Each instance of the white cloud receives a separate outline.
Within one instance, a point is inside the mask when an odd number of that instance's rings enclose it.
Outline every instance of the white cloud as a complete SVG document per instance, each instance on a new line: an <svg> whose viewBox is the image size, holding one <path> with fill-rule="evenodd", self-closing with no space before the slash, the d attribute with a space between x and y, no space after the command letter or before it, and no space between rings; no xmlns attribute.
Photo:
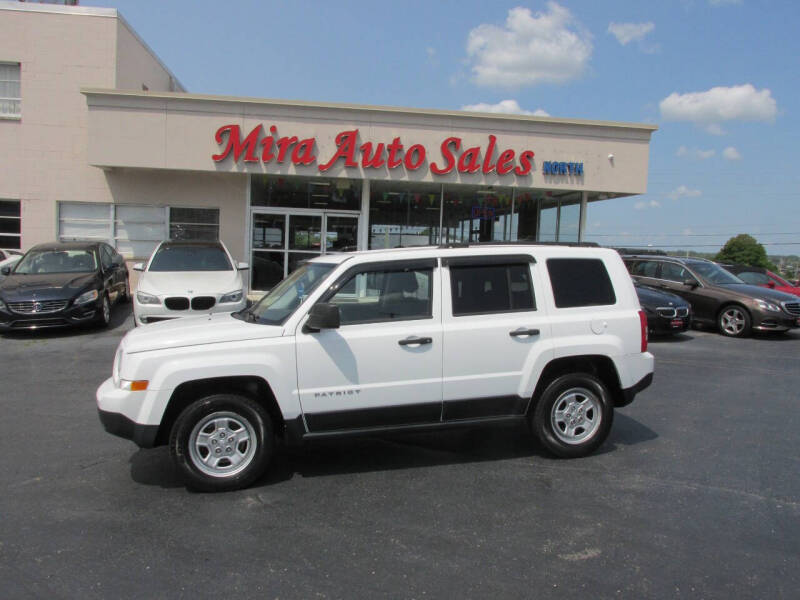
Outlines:
<svg viewBox="0 0 800 600"><path fill-rule="evenodd" d="M550 116L547 112L542 109L538 109L534 111L529 111L521 108L517 101L512 99L503 100L495 104L481 103L462 106L461 110L473 112L481 112L503 114L513 114L524 115L541 116L545 117Z"/></svg>
<svg viewBox="0 0 800 600"><path fill-rule="evenodd" d="M695 189L691 189L684 185L680 185L680 186L668 194L668 198L675 200L682 198L687 198L698 197L702 195L702 191Z"/></svg>
<svg viewBox="0 0 800 600"><path fill-rule="evenodd" d="M683 94L673 93L659 103L659 107L663 119L670 121L686 121L693 122L711 133L719 135L723 132L720 122L735 120L749 121L773 122L777 114L777 105L769 89L757 90L750 84L728 87L714 87L707 91Z"/></svg>
<svg viewBox="0 0 800 600"><path fill-rule="evenodd" d="M657 200L652 200L648 201L639 201L634 204L634 210L644 210L648 208L657 208L661 206Z"/></svg>
<svg viewBox="0 0 800 600"><path fill-rule="evenodd" d="M624 46L633 41L642 41L647 34L654 30L655 26L653 22L639 23L617 23L611 22L608 27L608 32L615 36L619 43Z"/></svg>
<svg viewBox="0 0 800 600"><path fill-rule="evenodd" d="M730 146L724 149L722 153L723 157L728 160L732 161L736 160L740 160L742 157L738 150L734 147Z"/></svg>
<svg viewBox="0 0 800 600"><path fill-rule="evenodd" d="M715 149L703 150L694 148L690 149L685 146L680 146L676 152L676 156L681 157L689 157L694 159L705 160L713 157L716 153Z"/></svg>
<svg viewBox="0 0 800 600"><path fill-rule="evenodd" d="M581 76L592 54L591 35L576 22L569 10L552 1L547 3L547 10L533 15L529 8L517 7L509 10L505 25L482 24L470 31L467 41L467 53L475 84L485 86L499 86L512 88L541 83L562 83Z"/></svg>

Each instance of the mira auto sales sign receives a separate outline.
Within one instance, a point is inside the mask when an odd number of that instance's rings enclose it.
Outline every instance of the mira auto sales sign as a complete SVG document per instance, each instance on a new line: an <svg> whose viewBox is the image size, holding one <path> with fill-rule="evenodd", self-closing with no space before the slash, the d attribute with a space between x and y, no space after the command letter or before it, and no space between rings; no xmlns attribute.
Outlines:
<svg viewBox="0 0 800 600"><path fill-rule="evenodd" d="M511 173L521 176L528 175L533 168L534 151L529 149L518 152L512 149L499 147L496 136L488 135L485 145L465 147L460 137L448 137L432 152L422 144L405 145L399 136L389 141L359 143L359 129L341 131L335 137L336 150L327 156L319 156L315 137L300 139L296 136L280 136L275 124L266 129L261 123L244 136L238 124L223 125L216 131L215 140L221 150L211 158L217 163L232 157L235 163L288 164L299 166L317 165L319 172L327 171L341 162L345 167L369 169L394 169L403 167L411 172L426 167L435 175L443 175L456 171L460 173L476 173L505 175ZM550 170L552 174L583 175L583 163L561 163L548 161L547 166L558 165L557 169Z"/></svg>

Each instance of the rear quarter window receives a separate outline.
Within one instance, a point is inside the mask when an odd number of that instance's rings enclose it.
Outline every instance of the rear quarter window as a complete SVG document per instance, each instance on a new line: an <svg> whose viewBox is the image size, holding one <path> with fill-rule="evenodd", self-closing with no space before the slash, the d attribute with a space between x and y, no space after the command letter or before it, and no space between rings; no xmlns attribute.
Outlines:
<svg viewBox="0 0 800 600"><path fill-rule="evenodd" d="M546 263L554 296L556 308L564 308L612 305L617 302L612 284L604 263L599 259L565 258L547 259Z"/></svg>

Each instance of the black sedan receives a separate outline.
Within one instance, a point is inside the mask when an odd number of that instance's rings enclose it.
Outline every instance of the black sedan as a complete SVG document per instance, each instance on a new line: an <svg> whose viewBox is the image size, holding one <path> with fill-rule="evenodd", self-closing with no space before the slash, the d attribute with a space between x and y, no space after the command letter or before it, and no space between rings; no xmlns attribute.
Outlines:
<svg viewBox="0 0 800 600"><path fill-rule="evenodd" d="M686 331L690 327L692 315L691 305L685 300L679 296L647 286L635 284L635 288L641 305L647 317L648 331L652 334L672 334Z"/></svg>
<svg viewBox="0 0 800 600"><path fill-rule="evenodd" d="M110 321L112 304L130 299L128 271L123 258L109 245L101 242L87 243L74 242L42 244L31 248L14 267L3 267L2 272L6 277L0 284L0 330L31 329L88 324L107 326Z"/></svg>

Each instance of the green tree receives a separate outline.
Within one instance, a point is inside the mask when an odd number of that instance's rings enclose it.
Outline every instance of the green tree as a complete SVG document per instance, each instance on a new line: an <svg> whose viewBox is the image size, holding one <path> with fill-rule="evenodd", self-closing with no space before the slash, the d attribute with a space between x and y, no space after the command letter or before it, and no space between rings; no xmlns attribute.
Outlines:
<svg viewBox="0 0 800 600"><path fill-rule="evenodd" d="M776 267L769 262L765 248L753 237L747 234L740 234L729 239L714 259L718 262L743 264L746 265L763 267L774 271Z"/></svg>

